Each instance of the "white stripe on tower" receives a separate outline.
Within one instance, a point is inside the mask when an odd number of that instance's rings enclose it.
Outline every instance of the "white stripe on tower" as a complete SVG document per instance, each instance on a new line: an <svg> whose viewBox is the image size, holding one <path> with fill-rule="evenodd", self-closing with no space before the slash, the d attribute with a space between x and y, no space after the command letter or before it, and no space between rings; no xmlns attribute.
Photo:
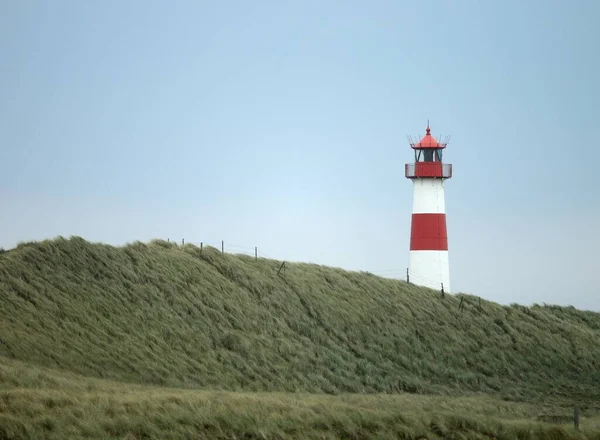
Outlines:
<svg viewBox="0 0 600 440"><path fill-rule="evenodd" d="M445 214L445 205L443 179L423 178L413 180L413 214L422 213L438 213Z"/></svg>

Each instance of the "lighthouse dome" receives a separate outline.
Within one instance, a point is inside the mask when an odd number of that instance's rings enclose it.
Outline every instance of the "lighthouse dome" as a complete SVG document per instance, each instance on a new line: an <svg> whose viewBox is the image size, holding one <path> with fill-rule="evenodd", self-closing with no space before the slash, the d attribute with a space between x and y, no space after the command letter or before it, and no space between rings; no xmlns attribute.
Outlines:
<svg viewBox="0 0 600 440"><path fill-rule="evenodd" d="M430 132L431 130L428 124L426 129L426 133L420 141L412 146L412 148L417 149L437 149L444 148L447 146L444 144L440 144L433 135L432 136Z"/></svg>

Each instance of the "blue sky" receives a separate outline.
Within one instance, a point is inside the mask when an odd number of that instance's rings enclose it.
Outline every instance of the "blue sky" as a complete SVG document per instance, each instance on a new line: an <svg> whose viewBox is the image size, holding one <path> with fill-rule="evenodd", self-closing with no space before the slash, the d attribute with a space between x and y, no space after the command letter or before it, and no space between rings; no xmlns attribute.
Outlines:
<svg viewBox="0 0 600 440"><path fill-rule="evenodd" d="M0 246L11 248L19 242L71 235L114 244L161 238L198 242L236 244L281 259L313 262L352 269L403 273L408 263L412 186L404 176L404 164L413 158L405 135L422 135L429 118L434 136L453 135L443 159L454 165L454 178L445 185L452 288L502 303L557 303L600 311L600 291L598 287L600 198L597 170L600 159L596 137L600 88L597 77L600 3L591 0L475 2L327 1L111 1L28 1L0 3Z"/></svg>

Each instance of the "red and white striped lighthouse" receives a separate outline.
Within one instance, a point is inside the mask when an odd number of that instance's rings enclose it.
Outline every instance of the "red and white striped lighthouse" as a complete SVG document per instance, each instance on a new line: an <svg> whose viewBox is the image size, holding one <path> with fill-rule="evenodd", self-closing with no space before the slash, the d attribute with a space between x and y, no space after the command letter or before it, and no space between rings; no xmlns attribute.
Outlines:
<svg viewBox="0 0 600 440"><path fill-rule="evenodd" d="M417 144L408 139L415 154L415 161L405 165L405 176L413 181L413 207L412 211L409 265L407 277L411 283L439 290L443 288L445 292L450 292L449 266L444 189L444 181L452 177L452 165L442 163L442 153L448 143L439 143L430 133L430 128L428 122L425 135Z"/></svg>

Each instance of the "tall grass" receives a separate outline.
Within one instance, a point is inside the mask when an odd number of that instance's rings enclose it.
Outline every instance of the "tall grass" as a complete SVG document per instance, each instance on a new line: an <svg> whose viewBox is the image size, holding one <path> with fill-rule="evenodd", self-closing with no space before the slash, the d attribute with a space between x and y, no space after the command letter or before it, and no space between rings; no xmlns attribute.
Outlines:
<svg viewBox="0 0 600 440"><path fill-rule="evenodd" d="M43 439L53 440L72 439L306 439L506 439L582 439L599 440L600 417L583 417L579 433L566 423L551 424L538 421L548 411L568 422L568 410L525 403L510 403L484 396L468 397L421 396L407 394L391 395L347 395L332 396L301 393L258 393L172 389L146 385L131 385L99 379L86 378L0 357L0 439L24 440Z"/></svg>
<svg viewBox="0 0 600 440"><path fill-rule="evenodd" d="M182 247L161 240L118 247L90 243L80 238L60 239L24 244L0 255L0 355L93 377L164 386L242 391L278 391L328 393L431 393L452 395L476 392L494 393L506 399L517 400L571 396L580 401L600 401L600 315L560 306L503 306L488 302L466 295L462 312L456 295L441 296L432 290L367 274L302 263L286 263L286 278L276 275L280 262L223 254L213 248Z"/></svg>
<svg viewBox="0 0 600 440"><path fill-rule="evenodd" d="M0 440L84 438L113 439L291 439L484 438L507 439L600 439L600 387L600 315L568 307L500 305L467 295L446 295L394 280L305 263L287 263L285 277L276 274L281 262L224 254L213 248L184 247L158 240L119 247L90 243L78 237L20 244L16 249L0 252ZM582 408L582 432L568 426L573 404Z"/></svg>

